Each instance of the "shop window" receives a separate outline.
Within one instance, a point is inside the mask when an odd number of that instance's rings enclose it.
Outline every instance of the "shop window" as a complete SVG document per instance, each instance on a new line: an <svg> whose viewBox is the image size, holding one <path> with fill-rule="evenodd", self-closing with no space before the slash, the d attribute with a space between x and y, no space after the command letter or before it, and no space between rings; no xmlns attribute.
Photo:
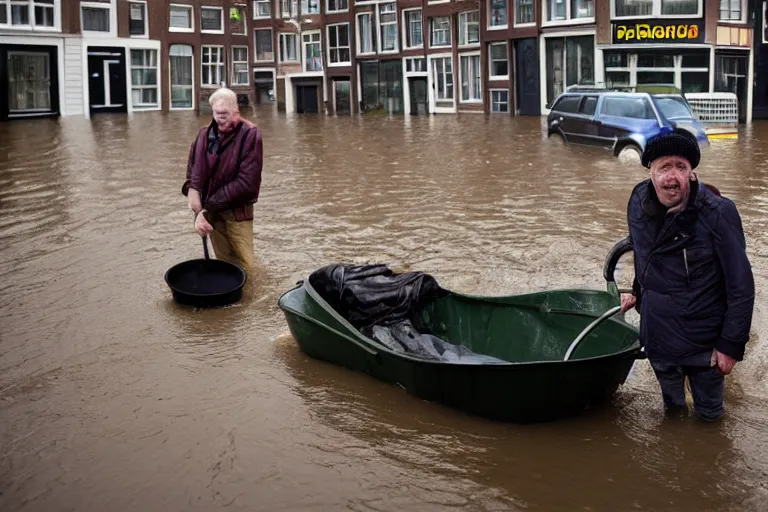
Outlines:
<svg viewBox="0 0 768 512"><path fill-rule="evenodd" d="M681 16L702 16L703 12L702 5L704 0L612 0L613 18L638 17Z"/></svg>
<svg viewBox="0 0 768 512"><path fill-rule="evenodd" d="M606 51L604 55L606 86L617 89L636 90L637 86L653 84L671 85L679 89L684 93L691 92L709 92L709 50L691 50L680 53L660 50L641 52L626 52Z"/></svg>
<svg viewBox="0 0 768 512"><path fill-rule="evenodd" d="M9 114L50 112L52 108L51 85L51 61L49 52L37 52L27 51L21 52L9 51L7 56Z"/></svg>
<svg viewBox="0 0 768 512"><path fill-rule="evenodd" d="M557 38L546 38L547 103L551 102L568 87L574 85L594 85L594 36L580 36L579 37Z"/></svg>

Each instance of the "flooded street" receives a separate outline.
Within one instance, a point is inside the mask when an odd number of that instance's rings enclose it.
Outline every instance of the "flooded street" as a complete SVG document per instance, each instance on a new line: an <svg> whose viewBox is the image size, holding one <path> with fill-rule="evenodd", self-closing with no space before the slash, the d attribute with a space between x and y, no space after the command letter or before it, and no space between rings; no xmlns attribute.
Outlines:
<svg viewBox="0 0 768 512"><path fill-rule="evenodd" d="M299 351L276 304L278 296L317 267L336 262L386 262L432 273L443 286L468 293L499 295L566 287L605 289L601 268L608 249L626 234L626 204L631 188L648 174L637 164L628 167L600 150L561 146L544 138L543 119L474 116L418 118L345 118L289 116L268 110L247 114L263 131L265 154L261 196L254 213L256 268L240 306L198 313L173 304L162 274L177 262L202 256L202 247L181 192L189 144L208 117L185 113L28 121L0 126L0 511L176 511L228 509L254 511L592 511L765 511L768 488L768 123L742 129L739 140L714 141L704 152L699 175L736 202L742 216L757 290L752 339L745 359L726 380L726 418L717 425L663 419L660 393L647 361L638 362L611 407L552 424L520 426L489 422L411 397L400 388L311 359ZM625 265L622 282L631 279L631 266Z"/></svg>

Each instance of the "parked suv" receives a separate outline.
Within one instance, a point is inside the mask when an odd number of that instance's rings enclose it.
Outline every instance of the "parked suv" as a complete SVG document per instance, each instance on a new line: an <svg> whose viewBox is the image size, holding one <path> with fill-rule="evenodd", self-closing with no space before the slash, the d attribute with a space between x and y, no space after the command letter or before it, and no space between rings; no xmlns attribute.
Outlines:
<svg viewBox="0 0 768 512"><path fill-rule="evenodd" d="M656 94L599 90L578 90L563 93L554 101L547 119L548 136L560 136L565 142L602 147L609 150L616 156L641 156L647 140L666 128L682 128L692 132L701 146L708 145L709 141L703 126L694 116L685 98L679 94Z"/></svg>

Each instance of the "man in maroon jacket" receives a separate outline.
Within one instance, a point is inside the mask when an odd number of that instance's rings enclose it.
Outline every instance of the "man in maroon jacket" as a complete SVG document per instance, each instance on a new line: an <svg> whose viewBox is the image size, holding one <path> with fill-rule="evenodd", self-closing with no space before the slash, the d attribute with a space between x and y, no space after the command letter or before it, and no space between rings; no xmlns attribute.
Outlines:
<svg viewBox="0 0 768 512"><path fill-rule="evenodd" d="M209 100L213 111L213 119L210 124L201 128L190 149L185 182L181 192L188 197L188 206L196 214L195 229L202 236L210 235L216 257L240 265L247 273L251 268L254 256L253 243L253 204L257 202L260 189L263 158L262 136L259 129L247 120L240 118L236 95L230 89L220 88L212 94Z"/></svg>

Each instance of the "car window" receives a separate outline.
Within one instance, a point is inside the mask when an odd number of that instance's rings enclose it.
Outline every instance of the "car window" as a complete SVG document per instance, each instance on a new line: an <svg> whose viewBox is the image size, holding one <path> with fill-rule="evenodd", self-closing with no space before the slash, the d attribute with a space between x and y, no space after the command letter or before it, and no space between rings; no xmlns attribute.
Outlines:
<svg viewBox="0 0 768 512"><path fill-rule="evenodd" d="M647 98L637 97L639 98L627 97L605 97L602 106L601 113L604 115L642 119L656 119L651 105Z"/></svg>
<svg viewBox="0 0 768 512"><path fill-rule="evenodd" d="M580 108L578 112L586 115L592 115L595 113L597 102L597 96L586 96L582 102Z"/></svg>
<svg viewBox="0 0 768 512"><path fill-rule="evenodd" d="M553 106L552 110L565 113L576 113L578 109L581 96L564 96Z"/></svg>
<svg viewBox="0 0 768 512"><path fill-rule="evenodd" d="M670 97L656 97L655 100L658 107L665 117L670 118L693 118L693 115L688 106L682 98Z"/></svg>

